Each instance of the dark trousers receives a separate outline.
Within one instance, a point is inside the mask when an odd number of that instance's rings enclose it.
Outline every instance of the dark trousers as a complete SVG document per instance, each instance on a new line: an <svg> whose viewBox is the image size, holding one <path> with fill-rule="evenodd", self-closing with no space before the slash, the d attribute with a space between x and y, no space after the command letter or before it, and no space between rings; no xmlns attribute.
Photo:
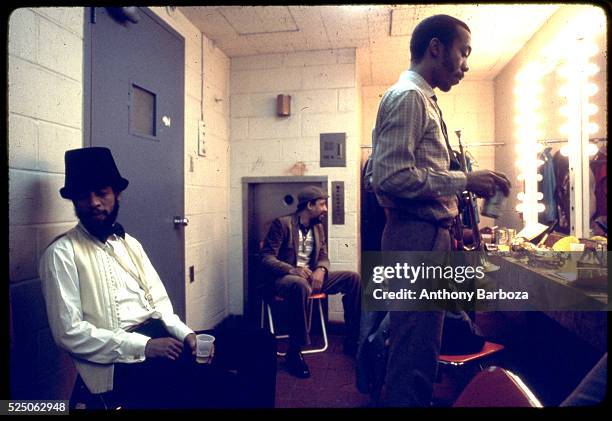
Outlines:
<svg viewBox="0 0 612 421"><path fill-rule="evenodd" d="M276 372L276 344L273 336L264 330L254 330L235 332L206 331L215 337L215 355L211 364L198 364L188 348L184 347L183 352L176 361L158 358L148 359L141 363L127 364L115 364L114 389L105 397L126 409L158 409L169 408L176 409L199 408L245 408L274 407ZM170 336L161 322L156 321L136 331L154 338Z"/></svg>
<svg viewBox="0 0 612 421"><path fill-rule="evenodd" d="M310 340L307 329L307 306L308 296L313 292L308 280L296 275L287 275L275 281L276 294L287 301L289 310L288 330L290 336L289 341L291 347L299 347L310 344ZM349 271L329 272L324 281L321 291L329 295L339 293L343 294L342 298L347 339L356 343L359 333L359 321L361 305L361 280L359 274Z"/></svg>
<svg viewBox="0 0 612 421"><path fill-rule="evenodd" d="M441 344L444 311L390 311L390 343L383 401L384 406L401 407L430 407L437 366L437 361ZM392 211L387 213L387 220L383 233L381 247L382 251L450 251L451 247L450 231L446 228L424 221L411 218Z"/></svg>

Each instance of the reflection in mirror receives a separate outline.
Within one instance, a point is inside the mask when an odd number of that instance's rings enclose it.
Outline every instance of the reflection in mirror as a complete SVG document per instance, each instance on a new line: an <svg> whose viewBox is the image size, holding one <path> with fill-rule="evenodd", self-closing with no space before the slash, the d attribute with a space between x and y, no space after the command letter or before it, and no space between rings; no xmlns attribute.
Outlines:
<svg viewBox="0 0 612 421"><path fill-rule="evenodd" d="M520 170L519 179L523 184L523 191L518 194L519 202L516 208L522 215L525 227L539 222L548 225L556 224L556 231L581 237L604 234L603 228L607 229L607 174L606 73L606 19L601 9L593 6L581 6L567 26L541 53L537 59L528 63L517 73L515 93L515 125L519 143L517 147L517 165Z"/></svg>

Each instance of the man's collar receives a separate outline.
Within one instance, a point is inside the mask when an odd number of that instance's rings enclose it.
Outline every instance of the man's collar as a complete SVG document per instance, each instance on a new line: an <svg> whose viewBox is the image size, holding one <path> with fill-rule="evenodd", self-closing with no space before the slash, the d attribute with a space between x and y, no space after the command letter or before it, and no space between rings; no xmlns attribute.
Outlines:
<svg viewBox="0 0 612 421"><path fill-rule="evenodd" d="M436 95L433 89L423 77L419 73L412 70L407 70L402 73L400 77L401 80L408 81L413 83L426 95L430 98Z"/></svg>

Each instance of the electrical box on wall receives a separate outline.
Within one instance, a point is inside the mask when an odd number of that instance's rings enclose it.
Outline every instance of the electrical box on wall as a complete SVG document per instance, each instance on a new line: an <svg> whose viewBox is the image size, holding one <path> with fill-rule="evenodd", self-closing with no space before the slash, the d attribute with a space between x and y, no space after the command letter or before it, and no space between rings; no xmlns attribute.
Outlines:
<svg viewBox="0 0 612 421"><path fill-rule="evenodd" d="M205 135L206 127L204 121L200 120L198 122L198 155L201 156L205 156L206 154Z"/></svg>
<svg viewBox="0 0 612 421"><path fill-rule="evenodd" d="M332 202L332 224L337 225L344 225L345 221L344 202L344 181L333 181L331 184L332 192L331 196Z"/></svg>
<svg viewBox="0 0 612 421"><path fill-rule="evenodd" d="M346 167L346 133L320 133L320 167Z"/></svg>

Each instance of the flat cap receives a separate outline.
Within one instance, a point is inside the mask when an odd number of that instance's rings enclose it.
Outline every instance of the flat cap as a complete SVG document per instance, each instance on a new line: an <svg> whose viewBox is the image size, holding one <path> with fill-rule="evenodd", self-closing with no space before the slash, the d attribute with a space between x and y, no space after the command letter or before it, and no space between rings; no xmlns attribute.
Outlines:
<svg viewBox="0 0 612 421"><path fill-rule="evenodd" d="M299 191L297 196L298 198L298 206L304 203L311 202L309 201L320 199L326 199L330 196L320 188L315 186L306 186Z"/></svg>

